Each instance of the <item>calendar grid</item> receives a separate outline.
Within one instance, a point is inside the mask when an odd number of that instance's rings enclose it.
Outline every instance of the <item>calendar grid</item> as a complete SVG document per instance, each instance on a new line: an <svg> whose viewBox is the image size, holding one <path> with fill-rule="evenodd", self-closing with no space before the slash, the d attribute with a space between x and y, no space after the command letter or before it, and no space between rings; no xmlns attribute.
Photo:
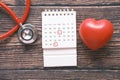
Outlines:
<svg viewBox="0 0 120 80"><path fill-rule="evenodd" d="M63 9L63 10L61 9L59 10L46 10L43 12L42 13L42 36L43 34L42 39L42 43L43 43L42 47L45 48L69 48L76 47L76 18L75 20L76 16L76 12L75 11L66 9L67 10Z"/></svg>

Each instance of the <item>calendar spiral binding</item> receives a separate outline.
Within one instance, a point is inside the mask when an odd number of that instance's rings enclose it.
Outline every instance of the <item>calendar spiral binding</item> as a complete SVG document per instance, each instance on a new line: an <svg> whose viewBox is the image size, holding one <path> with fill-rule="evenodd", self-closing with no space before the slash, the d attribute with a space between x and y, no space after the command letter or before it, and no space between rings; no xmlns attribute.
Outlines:
<svg viewBox="0 0 120 80"><path fill-rule="evenodd" d="M55 12L68 11L74 11L74 9L45 9L44 12Z"/></svg>
<svg viewBox="0 0 120 80"><path fill-rule="evenodd" d="M61 16L70 15L74 15L74 12L76 14L74 10L72 9L46 9L41 13L45 16Z"/></svg>

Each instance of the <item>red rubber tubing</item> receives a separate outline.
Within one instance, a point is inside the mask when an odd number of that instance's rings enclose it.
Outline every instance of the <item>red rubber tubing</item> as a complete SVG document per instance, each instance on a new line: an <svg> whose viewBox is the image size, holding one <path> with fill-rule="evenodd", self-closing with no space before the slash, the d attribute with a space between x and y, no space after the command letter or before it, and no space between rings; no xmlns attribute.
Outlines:
<svg viewBox="0 0 120 80"><path fill-rule="evenodd" d="M24 14L20 20L16 15L8 6L1 2L0 1L0 6L4 9L12 16L15 21L16 21L17 25L12 28L12 29L5 33L1 35L0 36L0 40L2 40L10 36L14 33L19 29L19 25L20 23L24 23L26 20L29 14L30 8L31 0L26 0L26 7L24 11Z"/></svg>

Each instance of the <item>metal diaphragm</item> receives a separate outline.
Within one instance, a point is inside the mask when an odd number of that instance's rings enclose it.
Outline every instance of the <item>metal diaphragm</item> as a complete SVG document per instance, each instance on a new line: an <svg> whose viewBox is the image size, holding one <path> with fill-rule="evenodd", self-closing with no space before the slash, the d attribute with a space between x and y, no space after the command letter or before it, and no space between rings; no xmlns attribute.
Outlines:
<svg viewBox="0 0 120 80"><path fill-rule="evenodd" d="M31 44L35 42L37 38L38 35L37 30L34 25L29 24L25 24L21 26L18 31L18 38L20 41L21 42L25 44Z"/></svg>

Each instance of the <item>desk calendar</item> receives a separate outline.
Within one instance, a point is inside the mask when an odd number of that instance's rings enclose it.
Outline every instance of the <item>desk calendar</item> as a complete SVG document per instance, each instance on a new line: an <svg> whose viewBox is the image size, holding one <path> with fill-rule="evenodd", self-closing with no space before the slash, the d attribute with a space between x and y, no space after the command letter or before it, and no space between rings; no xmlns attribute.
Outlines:
<svg viewBox="0 0 120 80"><path fill-rule="evenodd" d="M77 66L77 58L76 43L77 45L76 36L76 12L72 10L65 9L61 9L59 10L46 10L42 12L42 43L43 53L44 63L44 67L56 67L73 66Z"/></svg>

